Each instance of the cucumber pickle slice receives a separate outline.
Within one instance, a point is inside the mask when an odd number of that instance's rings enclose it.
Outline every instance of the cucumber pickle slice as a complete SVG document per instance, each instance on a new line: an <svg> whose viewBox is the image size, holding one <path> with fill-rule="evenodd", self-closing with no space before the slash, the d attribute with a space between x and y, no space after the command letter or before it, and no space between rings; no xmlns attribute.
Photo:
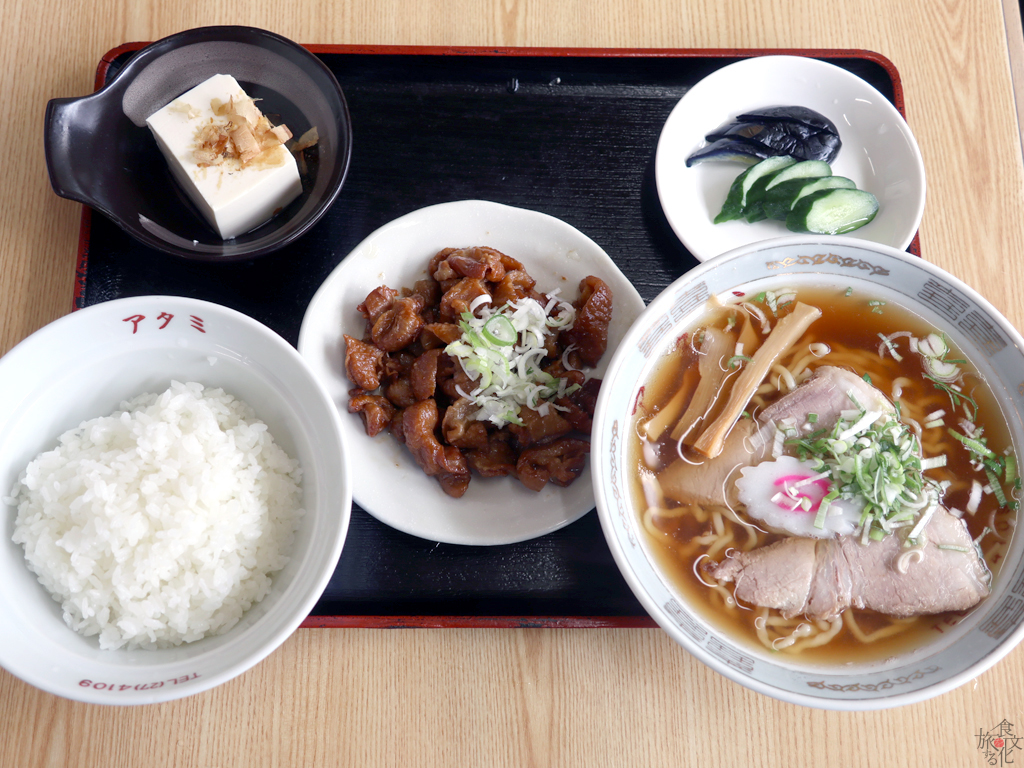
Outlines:
<svg viewBox="0 0 1024 768"><path fill-rule="evenodd" d="M739 175L733 182L720 212L714 219L715 224L742 218L746 215L747 201L747 196L751 188L761 177L779 170L797 162L790 156L777 156L768 158L752 166Z"/></svg>
<svg viewBox="0 0 1024 768"><path fill-rule="evenodd" d="M753 223L769 217L783 221L791 231L824 234L841 234L852 231L870 222L878 212L878 200L870 193L857 189L853 181L845 177L833 176L829 164L821 160L797 161L789 155L765 158L741 173L733 182L720 212L714 219L715 224L740 219Z"/></svg>
<svg viewBox="0 0 1024 768"><path fill-rule="evenodd" d="M797 202L786 218L786 227L792 231L834 235L852 231L869 223L876 215L879 207L877 199L870 193L855 189L833 189L823 190L807 195Z"/></svg>
<svg viewBox="0 0 1024 768"><path fill-rule="evenodd" d="M825 189L841 188L850 189L856 188L855 183L849 178L842 176L825 176L818 178L811 178L793 179L780 183L767 192L762 206L767 218L784 220L796 202L806 195Z"/></svg>
<svg viewBox="0 0 1024 768"><path fill-rule="evenodd" d="M794 179L831 176L832 170L828 163L818 160L796 162L772 173L764 175L752 184L747 194L744 215L747 221L752 223L764 219L767 215L763 205L767 194L779 185Z"/></svg>

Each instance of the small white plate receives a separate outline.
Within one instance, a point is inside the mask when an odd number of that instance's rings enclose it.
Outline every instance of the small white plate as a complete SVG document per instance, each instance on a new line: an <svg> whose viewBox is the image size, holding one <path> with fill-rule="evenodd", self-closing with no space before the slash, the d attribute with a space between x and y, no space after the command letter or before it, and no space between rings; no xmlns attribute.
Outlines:
<svg viewBox="0 0 1024 768"><path fill-rule="evenodd" d="M849 71L816 59L797 56L765 56L742 60L716 71L693 86L670 113L659 139L655 167L658 192L668 222L689 252L700 262L749 243L793 234L779 221L713 223L733 181L746 167L738 163L709 161L686 168L686 158L706 144L704 136L742 113L758 108L795 105L811 108L835 122L843 145L832 166L834 174L849 177L860 187L879 198L879 212L872 222L849 235L905 250L917 232L924 211L925 177L922 157L913 134L895 107L875 88Z"/></svg>
<svg viewBox="0 0 1024 768"><path fill-rule="evenodd" d="M484 201L469 200L442 204L412 212L378 229L353 250L328 277L313 298L303 318L298 345L300 353L327 388L340 411L352 469L354 500L378 520L407 533L438 542L473 545L497 545L527 540L558 529L578 519L595 507L590 466L567 489L549 485L537 494L511 478L473 478L465 495L459 500L444 494L436 480L425 475L405 448L389 434L367 437L360 415L347 413L348 391L354 386L345 374L343 333L362 339L366 322L356 308L370 291L382 284L399 290L426 276L429 259L443 247L491 246L522 262L542 292L560 288L564 297L575 299L580 279L592 273L605 281L613 291L613 314L607 350L599 366L588 374L601 377L618 343L644 307L642 298L601 247L570 225L544 214Z"/></svg>

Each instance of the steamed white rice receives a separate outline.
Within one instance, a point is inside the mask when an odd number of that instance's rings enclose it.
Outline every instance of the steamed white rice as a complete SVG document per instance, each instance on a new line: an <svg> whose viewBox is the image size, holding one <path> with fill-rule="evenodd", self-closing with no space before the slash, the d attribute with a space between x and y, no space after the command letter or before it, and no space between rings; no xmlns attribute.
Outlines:
<svg viewBox="0 0 1024 768"><path fill-rule="evenodd" d="M102 649L168 647L225 632L269 592L272 574L286 565L301 514L301 468L275 442L249 406L219 389L204 389L200 383L174 383L162 395L144 394L126 403L112 416L90 420L60 436L58 448L41 454L29 464L8 501L18 506L13 540L23 546L28 566L62 606L66 624L86 636L96 636Z"/></svg>

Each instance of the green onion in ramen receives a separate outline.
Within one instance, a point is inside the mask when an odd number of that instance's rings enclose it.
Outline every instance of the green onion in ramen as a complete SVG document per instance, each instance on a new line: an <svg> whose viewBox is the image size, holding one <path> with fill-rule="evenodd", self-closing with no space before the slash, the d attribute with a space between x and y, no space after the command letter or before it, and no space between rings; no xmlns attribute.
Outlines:
<svg viewBox="0 0 1024 768"><path fill-rule="evenodd" d="M850 291L804 288L772 291L711 306L698 325L685 334L644 387L631 454L637 468L634 496L655 556L708 621L758 646L813 661L885 658L944 629L986 597L1014 527L1020 479L1005 423L983 379L947 337L905 310Z"/></svg>

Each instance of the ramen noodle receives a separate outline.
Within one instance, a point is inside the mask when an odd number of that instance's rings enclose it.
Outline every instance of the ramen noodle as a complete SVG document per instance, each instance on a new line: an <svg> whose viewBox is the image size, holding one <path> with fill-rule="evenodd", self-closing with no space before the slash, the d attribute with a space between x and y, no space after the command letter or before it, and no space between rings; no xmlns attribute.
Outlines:
<svg viewBox="0 0 1024 768"><path fill-rule="evenodd" d="M965 608L935 610L944 598L924 596L920 605L873 609L890 598L874 596L872 579L895 583L946 563L981 574L975 601L983 599L1007 549L1015 523L1018 489L1016 460L1001 412L982 377L946 336L906 310L848 290L802 288L731 297L728 304L713 301L700 321L680 337L645 385L634 423L630 461L636 469L632 492L651 551L678 589L708 622L746 644L810 661L876 660L923 643L962 618ZM813 599L788 605L742 575L756 570L783 581L790 575L767 572L763 553L773 553L773 567L800 569L795 552L818 558L814 579L820 578L822 553L842 549L844 558L880 550L889 547L883 566L871 562L856 578L849 604L812 611ZM850 491L849 477L863 479L870 459L898 432L907 447L902 455L910 468L902 478L922 506L891 508ZM801 398L791 396L832 371L842 382L857 378L835 428L811 411L794 418L765 419ZM793 475L786 461L809 468L797 491L786 484ZM940 521L960 538L953 544L935 538Z"/></svg>

